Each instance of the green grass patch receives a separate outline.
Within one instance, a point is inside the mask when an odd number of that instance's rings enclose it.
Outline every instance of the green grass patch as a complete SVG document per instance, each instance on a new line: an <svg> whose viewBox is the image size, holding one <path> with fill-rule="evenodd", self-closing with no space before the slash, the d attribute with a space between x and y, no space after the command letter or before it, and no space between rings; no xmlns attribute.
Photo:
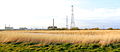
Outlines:
<svg viewBox="0 0 120 52"><path fill-rule="evenodd" d="M0 43L0 52L120 52L120 43L112 44L110 44L102 46L99 44L78 44L64 43L60 43L52 44L54 43L50 44L38 43L31 43L25 42L23 43Z"/></svg>

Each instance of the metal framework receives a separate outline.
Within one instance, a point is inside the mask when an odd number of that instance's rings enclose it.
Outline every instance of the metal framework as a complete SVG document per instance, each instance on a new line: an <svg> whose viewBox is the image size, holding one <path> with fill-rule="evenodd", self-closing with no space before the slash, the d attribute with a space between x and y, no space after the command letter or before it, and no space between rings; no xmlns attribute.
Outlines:
<svg viewBox="0 0 120 52"><path fill-rule="evenodd" d="M71 13L72 11L71 18L71 28L75 27L74 15L74 6L72 4L71 8L72 7Z"/></svg>

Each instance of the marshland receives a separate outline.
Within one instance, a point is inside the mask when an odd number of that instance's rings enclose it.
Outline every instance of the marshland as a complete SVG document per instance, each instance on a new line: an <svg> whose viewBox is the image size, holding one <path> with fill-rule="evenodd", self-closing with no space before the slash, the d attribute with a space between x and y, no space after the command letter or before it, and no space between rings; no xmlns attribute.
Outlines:
<svg viewBox="0 0 120 52"><path fill-rule="evenodd" d="M60 50L63 51L67 50L70 51L74 50L83 51L87 50L90 51L109 51L107 50L112 51L110 50L114 49L114 51L119 51L120 45L119 46L120 38L120 30L16 30L16 31L15 30L11 31L0 31L0 40L1 44L2 44L1 48L3 47L7 47L2 45L4 45L10 44L10 46L14 46L19 45L18 47L21 45L28 44L26 47L30 47L28 48L27 49L28 52L29 50L33 49L33 51L47 50L51 51L50 50L52 51L58 49L59 52ZM14 48L16 48L12 50L16 50L18 48L13 47ZM58 48L55 47L59 46L58 47ZM39 46L40 48L40 49L38 48ZM55 49L52 49L53 47ZM20 48L19 52L21 50ZM65 45L67 46L62 46ZM51 46L52 48L50 48ZM71 47L72 46L74 47ZM31 47L33 48L30 48ZM91 47L93 48L90 48ZM59 49L60 48L62 49Z"/></svg>
<svg viewBox="0 0 120 52"><path fill-rule="evenodd" d="M120 30L113 30L115 31L111 30L50 30L52 31L48 30L28 30L26 31L1 31L0 34L0 38L1 36L0 40L3 40L0 42L23 42L21 41L25 42L23 41L32 42L39 42L54 43L58 42L65 43L98 43L103 45L106 44L115 43L120 41Z"/></svg>

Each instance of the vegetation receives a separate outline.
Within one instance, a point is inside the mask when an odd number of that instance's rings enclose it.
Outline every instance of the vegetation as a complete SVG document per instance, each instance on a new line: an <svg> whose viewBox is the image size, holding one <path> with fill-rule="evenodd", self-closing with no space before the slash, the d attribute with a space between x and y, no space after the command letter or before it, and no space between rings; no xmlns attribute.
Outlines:
<svg viewBox="0 0 120 52"><path fill-rule="evenodd" d="M100 30L100 28L93 28L90 30Z"/></svg>
<svg viewBox="0 0 120 52"><path fill-rule="evenodd" d="M74 27L69 30L79 30L79 28L78 27Z"/></svg>
<svg viewBox="0 0 120 52"><path fill-rule="evenodd" d="M114 44L110 44L103 46L102 46L99 44L77 44L63 43L55 43L57 44L52 43L48 44L42 43L33 43L27 42L24 42L20 43L0 43L0 52L48 52L52 51L53 52L60 52L58 51L67 52L87 52L85 51L90 52L119 52L120 50L120 44L118 43Z"/></svg>
<svg viewBox="0 0 120 52"><path fill-rule="evenodd" d="M120 30L120 29L109 28L105 29L101 29L97 27L98 28L88 28L80 29L77 27L69 28L71 29L65 28L59 28L55 27L57 28L48 27L48 30Z"/></svg>
<svg viewBox="0 0 120 52"><path fill-rule="evenodd" d="M113 30L113 28L109 28L106 30Z"/></svg>
<svg viewBox="0 0 120 52"><path fill-rule="evenodd" d="M68 28L61 28L61 30L68 30Z"/></svg>
<svg viewBox="0 0 120 52"><path fill-rule="evenodd" d="M89 28L85 28L84 30L89 30Z"/></svg>
<svg viewBox="0 0 120 52"><path fill-rule="evenodd" d="M63 31L59 30L50 30L52 31L48 30L26 30L24 31L0 31L0 52L45 52L49 51L54 52L58 51L59 52L59 51L66 52L87 52L85 51L92 52L119 52L120 50L120 30L113 30L115 31L111 30L61 30Z"/></svg>
<svg viewBox="0 0 120 52"><path fill-rule="evenodd" d="M62 30L64 31L58 30L53 31L51 30L52 31L48 30L43 30L29 31L25 30L27 31L1 31L0 34L0 42L39 42L52 43L50 42L55 43L59 42L64 43L98 43L103 45L108 44L120 42L120 30L113 30L115 31L109 30Z"/></svg>

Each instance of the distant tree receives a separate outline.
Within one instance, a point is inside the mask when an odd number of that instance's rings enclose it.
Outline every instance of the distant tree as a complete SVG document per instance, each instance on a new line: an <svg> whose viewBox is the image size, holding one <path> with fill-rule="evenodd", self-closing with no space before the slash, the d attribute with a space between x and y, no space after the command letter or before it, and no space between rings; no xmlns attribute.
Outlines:
<svg viewBox="0 0 120 52"><path fill-rule="evenodd" d="M79 30L79 28L78 27L74 27L69 30Z"/></svg>
<svg viewBox="0 0 120 52"><path fill-rule="evenodd" d="M57 28L54 30L61 30L61 28Z"/></svg>
<svg viewBox="0 0 120 52"><path fill-rule="evenodd" d="M113 30L113 28L109 28L106 30Z"/></svg>
<svg viewBox="0 0 120 52"><path fill-rule="evenodd" d="M67 28L61 28L61 30L67 30Z"/></svg>
<svg viewBox="0 0 120 52"><path fill-rule="evenodd" d="M87 28L83 29L86 30L90 30Z"/></svg>
<svg viewBox="0 0 120 52"><path fill-rule="evenodd" d="M100 28L93 28L90 30L100 30Z"/></svg>

